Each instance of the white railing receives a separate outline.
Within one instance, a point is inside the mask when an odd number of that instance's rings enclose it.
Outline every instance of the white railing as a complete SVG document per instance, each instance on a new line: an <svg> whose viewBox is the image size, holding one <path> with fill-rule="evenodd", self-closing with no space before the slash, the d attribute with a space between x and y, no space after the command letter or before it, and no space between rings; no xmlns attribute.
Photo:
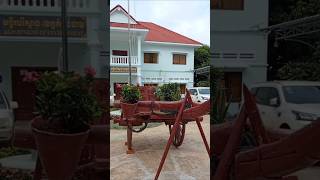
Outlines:
<svg viewBox="0 0 320 180"><path fill-rule="evenodd" d="M128 65L129 63L129 57L127 56L111 56L111 60L110 65ZM131 56L131 64L134 65L138 65L140 64L138 60L138 57L136 56Z"/></svg>
<svg viewBox="0 0 320 180"><path fill-rule="evenodd" d="M0 0L0 11L41 11L60 12L61 10L61 1L63 0ZM74 12L91 11L98 11L99 9L99 5L96 0L66 0L67 8L68 6L68 11Z"/></svg>

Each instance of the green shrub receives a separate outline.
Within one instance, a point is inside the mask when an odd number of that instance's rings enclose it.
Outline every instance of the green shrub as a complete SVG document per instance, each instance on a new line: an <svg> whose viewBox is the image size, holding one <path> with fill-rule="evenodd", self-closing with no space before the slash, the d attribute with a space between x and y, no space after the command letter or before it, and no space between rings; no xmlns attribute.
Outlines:
<svg viewBox="0 0 320 180"><path fill-rule="evenodd" d="M41 129L57 133L76 133L81 132L89 128L90 123L102 114L102 110L92 89L93 87L93 76L87 73L84 77L72 72L61 73L53 72L45 72L36 83L36 111L37 109L36 115L41 116Z"/></svg>
<svg viewBox="0 0 320 180"><path fill-rule="evenodd" d="M121 91L122 98L122 102L127 103L133 104L138 102L141 97L141 93L138 87L137 86L125 85L122 88L122 93Z"/></svg>
<svg viewBox="0 0 320 180"><path fill-rule="evenodd" d="M176 83L168 83L170 84L165 84L161 86L158 87L156 91L156 96L162 101L177 101L181 99L180 88L178 84Z"/></svg>

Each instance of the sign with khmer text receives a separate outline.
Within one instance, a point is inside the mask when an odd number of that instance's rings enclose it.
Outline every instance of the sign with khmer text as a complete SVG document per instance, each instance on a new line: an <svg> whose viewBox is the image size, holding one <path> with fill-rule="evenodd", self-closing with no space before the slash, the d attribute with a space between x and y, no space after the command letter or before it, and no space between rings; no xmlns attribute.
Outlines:
<svg viewBox="0 0 320 180"><path fill-rule="evenodd" d="M129 68L127 67L111 67L111 73L129 73ZM137 73L137 68L135 67L131 67L131 72L133 73Z"/></svg>
<svg viewBox="0 0 320 180"><path fill-rule="evenodd" d="M61 37L61 17L57 16L38 16L4 15L0 15L0 36L11 36L34 37ZM87 30L86 17L68 17L68 34L70 38L86 38L87 34Z"/></svg>

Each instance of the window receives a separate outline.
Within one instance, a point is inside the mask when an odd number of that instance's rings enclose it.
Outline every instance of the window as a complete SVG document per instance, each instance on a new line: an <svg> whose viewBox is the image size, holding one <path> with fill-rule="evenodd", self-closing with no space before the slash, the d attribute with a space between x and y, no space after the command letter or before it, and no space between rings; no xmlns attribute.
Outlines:
<svg viewBox="0 0 320 180"><path fill-rule="evenodd" d="M186 65L186 55L184 54L173 54L173 64L177 64Z"/></svg>
<svg viewBox="0 0 320 180"><path fill-rule="evenodd" d="M158 53L144 53L144 63L146 63L157 64L158 62Z"/></svg>
<svg viewBox="0 0 320 180"><path fill-rule="evenodd" d="M284 95L287 102L295 104L319 104L320 102L320 86L284 86L283 89Z"/></svg>
<svg viewBox="0 0 320 180"><path fill-rule="evenodd" d="M189 89L190 94L192 95L196 95L197 94L197 90L195 89Z"/></svg>
<svg viewBox="0 0 320 180"><path fill-rule="evenodd" d="M244 8L244 0L213 0L212 7L214 9L233 10L243 10Z"/></svg>
<svg viewBox="0 0 320 180"><path fill-rule="evenodd" d="M270 100L276 98L280 99L279 98L279 95L277 89L272 87L260 87L262 88L258 88L256 94L256 102L261 105L271 106L270 105Z"/></svg>
<svg viewBox="0 0 320 180"><path fill-rule="evenodd" d="M117 56L127 56L127 54L128 54L126 50L112 50L112 55Z"/></svg>

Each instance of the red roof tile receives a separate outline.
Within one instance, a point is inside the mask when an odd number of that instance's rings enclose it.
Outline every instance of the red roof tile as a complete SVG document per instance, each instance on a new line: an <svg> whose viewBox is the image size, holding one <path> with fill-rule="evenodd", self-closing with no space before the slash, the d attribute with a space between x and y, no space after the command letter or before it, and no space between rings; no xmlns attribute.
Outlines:
<svg viewBox="0 0 320 180"><path fill-rule="evenodd" d="M148 29L149 31L146 36L145 41L163 42L176 43L186 44L197 45L203 45L199 42L194 40L163 27L158 25L151 22L145 22L135 21L139 24L131 24L130 26L131 28L142 29ZM124 23L110 22L110 26L113 27L128 28L128 24ZM116 6L116 7L111 10L111 12L117 7L118 7L122 8L126 13L128 12L119 5ZM134 18L130 15L130 17Z"/></svg>
<svg viewBox="0 0 320 180"><path fill-rule="evenodd" d="M201 45L201 43L199 42L182 35L163 27L153 23L149 22L140 22L138 23L146 27L149 31L145 39L145 41L167 42L176 43L188 44Z"/></svg>

